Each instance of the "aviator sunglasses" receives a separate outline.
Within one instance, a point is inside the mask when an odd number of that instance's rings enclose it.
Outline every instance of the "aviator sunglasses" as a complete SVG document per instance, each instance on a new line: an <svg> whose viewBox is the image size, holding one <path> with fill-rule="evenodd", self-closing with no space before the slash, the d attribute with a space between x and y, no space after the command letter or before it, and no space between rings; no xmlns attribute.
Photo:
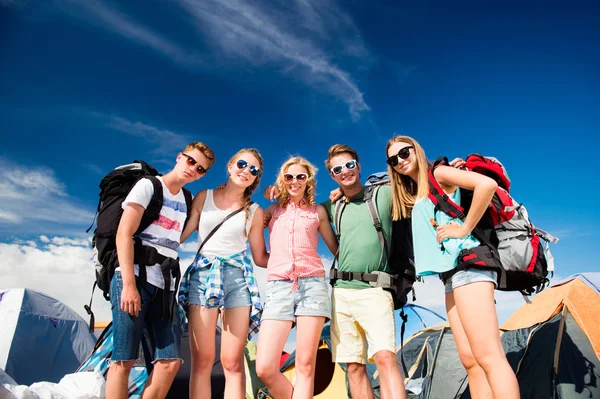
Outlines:
<svg viewBox="0 0 600 399"><path fill-rule="evenodd" d="M386 163L392 167L393 167L397 166L399 162L399 158L403 159L407 159L410 155L410 149L415 147L411 146L406 146L399 150L399 152L395 155L390 156L386 161Z"/></svg>
<svg viewBox="0 0 600 399"><path fill-rule="evenodd" d="M285 183L289 183L293 182L294 179L299 182L303 182L307 181L308 175L305 173L301 173L296 175L295 176L291 174L285 174L283 175Z"/></svg>
<svg viewBox="0 0 600 399"><path fill-rule="evenodd" d="M346 170L351 170L355 169L357 165L357 161L355 160L350 160L344 164L335 166L330 169L331 173L336 176L342 173L344 168L348 169Z"/></svg>
<svg viewBox="0 0 600 399"><path fill-rule="evenodd" d="M241 159L237 161L236 165L238 169L242 170L248 167L249 166L249 171L253 176L257 176L259 173L260 169L257 167L253 165L248 166L248 162L242 159Z"/></svg>
<svg viewBox="0 0 600 399"><path fill-rule="evenodd" d="M204 175L207 171L207 169L205 168L197 162L194 158L187 154L183 153L181 153L186 159L188 166L196 166L195 171L200 175Z"/></svg>

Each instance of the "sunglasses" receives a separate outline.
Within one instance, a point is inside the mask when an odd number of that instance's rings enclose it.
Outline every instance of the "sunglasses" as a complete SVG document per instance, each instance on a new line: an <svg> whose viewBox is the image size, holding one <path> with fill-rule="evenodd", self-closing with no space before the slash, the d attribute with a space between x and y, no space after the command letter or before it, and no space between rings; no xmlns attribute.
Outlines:
<svg viewBox="0 0 600 399"><path fill-rule="evenodd" d="M410 149L415 147L411 146L406 146L399 150L397 154L390 157L386 160L386 163L392 167L394 167L398 165L400 157L402 159L407 159L410 155Z"/></svg>
<svg viewBox="0 0 600 399"><path fill-rule="evenodd" d="M291 174L284 174L283 176L284 180L286 183L290 183L294 181L294 179L299 182L303 182L307 181L308 175L305 173L301 173L296 175L295 176Z"/></svg>
<svg viewBox="0 0 600 399"><path fill-rule="evenodd" d="M357 166L357 161L355 160L351 160L342 165L338 165L331 168L330 170L333 175L340 175L345 167L348 170L352 170L356 168Z"/></svg>
<svg viewBox="0 0 600 399"><path fill-rule="evenodd" d="M248 167L249 166L249 171L251 175L256 176L259 174L260 169L257 167L253 165L248 166L248 162L242 159L241 159L237 161L236 165L238 169L242 170Z"/></svg>
<svg viewBox="0 0 600 399"><path fill-rule="evenodd" d="M188 166L196 166L195 171L200 175L204 175L207 171L207 169L198 163L194 158L187 154L183 153L182 154L185 158L186 156L186 161Z"/></svg>

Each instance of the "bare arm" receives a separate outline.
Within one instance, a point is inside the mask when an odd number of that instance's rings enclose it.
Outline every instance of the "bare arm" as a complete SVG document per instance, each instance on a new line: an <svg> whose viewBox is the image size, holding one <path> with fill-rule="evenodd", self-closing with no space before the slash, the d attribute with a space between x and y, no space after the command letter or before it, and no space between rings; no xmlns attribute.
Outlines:
<svg viewBox="0 0 600 399"><path fill-rule="evenodd" d="M184 231L182 232L180 240L181 243L185 242L189 237L191 235L198 229L200 220L201 213L205 202L206 196L206 189L198 193L193 200L191 212L188 223Z"/></svg>
<svg viewBox="0 0 600 399"><path fill-rule="evenodd" d="M141 299L138 291L136 285L134 270L134 248L133 237L139 226L145 210L142 205L135 203L128 203L123 212L116 235L116 246L119 265L123 283L123 289L121 295L121 309L126 312L134 316L138 315L141 308Z"/></svg>
<svg viewBox="0 0 600 399"><path fill-rule="evenodd" d="M272 204L264 211L263 222L263 227L266 229L268 226L272 218L275 211L275 206L276 208L277 204Z"/></svg>
<svg viewBox="0 0 600 399"><path fill-rule="evenodd" d="M264 213L261 207L258 207L254 213L249 233L248 234L248 239L253 259L255 264L260 267L266 267L268 262L269 256L268 252L266 250L266 246L264 238L264 232L263 221Z"/></svg>
<svg viewBox="0 0 600 399"><path fill-rule="evenodd" d="M447 166L440 166L435 169L434 174L435 177L445 191L450 192L454 191L456 187L459 187L473 191L473 196L472 203L464 222L461 227L455 224L441 226L437 228L438 243L442 241L446 238L460 238L465 237L470 234L485 212L498 186L496 182L492 179L479 173L462 170Z"/></svg>
<svg viewBox="0 0 600 399"><path fill-rule="evenodd" d="M319 232L325 243L333 255L337 254L338 248L338 243L337 239L330 222L327 212L323 206L317 204L317 211L319 218Z"/></svg>

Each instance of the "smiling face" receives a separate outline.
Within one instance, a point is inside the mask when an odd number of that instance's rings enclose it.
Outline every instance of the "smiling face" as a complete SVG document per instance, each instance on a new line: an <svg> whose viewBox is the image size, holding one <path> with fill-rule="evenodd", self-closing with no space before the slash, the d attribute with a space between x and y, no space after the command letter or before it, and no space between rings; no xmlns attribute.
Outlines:
<svg viewBox="0 0 600 399"><path fill-rule="evenodd" d="M360 164L348 153L342 153L333 157L328 161L331 166L329 171L332 178L339 184L342 189L352 189L358 184L360 184Z"/></svg>
<svg viewBox="0 0 600 399"><path fill-rule="evenodd" d="M415 151L411 144L401 141L392 143L387 151L388 159L392 158L393 163L398 162L395 166L389 165L393 167L394 171L402 175L412 175L418 170L418 166ZM402 158L407 155L409 155L406 158Z"/></svg>
<svg viewBox="0 0 600 399"><path fill-rule="evenodd" d="M261 170L262 166L258 159L250 152L242 152L235 157L228 165L228 171L231 180L236 186L245 188L250 186L253 184Z"/></svg>
<svg viewBox="0 0 600 399"><path fill-rule="evenodd" d="M298 164L291 164L285 171L283 177L283 181L286 186L288 192L290 196L295 197L303 197L306 189L306 185L308 180L309 172L305 167Z"/></svg>

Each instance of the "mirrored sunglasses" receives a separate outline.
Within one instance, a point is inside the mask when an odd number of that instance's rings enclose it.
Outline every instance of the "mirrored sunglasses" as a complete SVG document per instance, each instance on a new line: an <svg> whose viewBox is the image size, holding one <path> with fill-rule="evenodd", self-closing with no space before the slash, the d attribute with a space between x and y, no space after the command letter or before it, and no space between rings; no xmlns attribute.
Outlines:
<svg viewBox="0 0 600 399"><path fill-rule="evenodd" d="M331 168L330 170L333 175L338 175L342 173L344 168L348 169L346 170L351 170L355 169L357 165L357 161L355 160L351 160L342 165L338 165Z"/></svg>
<svg viewBox="0 0 600 399"><path fill-rule="evenodd" d="M242 170L248 167L249 166L249 171L253 176L257 176L259 174L260 168L257 167L253 165L248 166L248 162L242 159L239 159L236 164L238 169Z"/></svg>

